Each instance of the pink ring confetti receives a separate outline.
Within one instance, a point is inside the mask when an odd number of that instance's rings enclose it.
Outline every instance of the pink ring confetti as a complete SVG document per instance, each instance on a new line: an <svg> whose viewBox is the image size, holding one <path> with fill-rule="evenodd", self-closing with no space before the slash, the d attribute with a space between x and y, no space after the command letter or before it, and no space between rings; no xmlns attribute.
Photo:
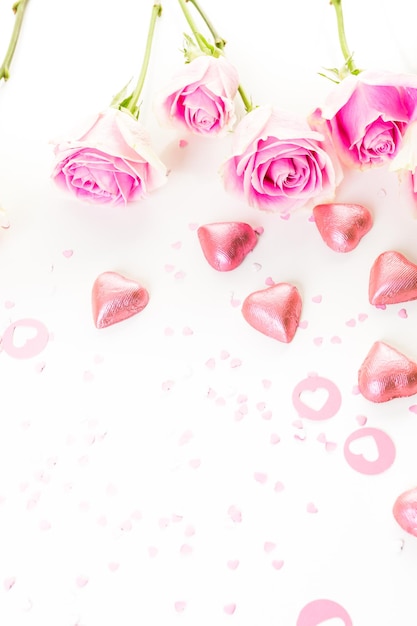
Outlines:
<svg viewBox="0 0 417 626"><path fill-rule="evenodd" d="M40 320L25 318L12 323L5 331L2 337L2 346L5 352L10 356L14 358L23 359L33 358L41 353L47 345L49 338L49 333L47 328ZM16 346L14 342L14 334L17 327L33 329L36 331L36 336L26 340L25 344L21 346Z"/></svg>
<svg viewBox="0 0 417 626"><path fill-rule="evenodd" d="M374 428L366 427L354 431L346 440L344 446L344 455L347 462L351 468L360 473L367 475L374 475L382 473L391 467L395 459L396 453L395 447L393 441L384 431ZM377 449L379 456L375 459L367 459L365 455L361 453L353 453L350 447L352 443L364 439L372 438L373 442Z"/></svg>
<svg viewBox="0 0 417 626"><path fill-rule="evenodd" d="M293 391L292 400L294 407L301 418L305 418L313 420L324 420L329 419L335 415L340 409L342 399L341 394L337 386L331 380L316 375L312 375L301 381L297 384ZM309 406L302 401L301 396L302 392L315 392L321 389L325 389L328 393L328 397L323 406L319 409L315 409Z"/></svg>
<svg viewBox="0 0 417 626"><path fill-rule="evenodd" d="M336 602L328 599L317 599L307 604L301 611L296 622L296 626L318 626L331 619L338 618L343 620L344 626L353 626L352 620L345 608Z"/></svg>

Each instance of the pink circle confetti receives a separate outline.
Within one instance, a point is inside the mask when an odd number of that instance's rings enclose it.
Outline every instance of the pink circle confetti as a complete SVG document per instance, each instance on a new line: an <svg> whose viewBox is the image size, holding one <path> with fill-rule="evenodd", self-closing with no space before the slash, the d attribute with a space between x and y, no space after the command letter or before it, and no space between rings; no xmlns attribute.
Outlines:
<svg viewBox="0 0 417 626"><path fill-rule="evenodd" d="M26 359L35 357L43 351L47 344L49 339L49 333L45 325L40 320L29 319L21 319L11 324L5 331L2 338L2 346L4 350L9 356L20 359ZM36 333L34 337L29 337L22 346L16 346L14 342L14 336L17 328L22 329L29 330L30 334Z"/></svg>
<svg viewBox="0 0 417 626"><path fill-rule="evenodd" d="M351 468L360 473L367 475L372 475L379 474L389 469L395 460L396 452L394 444L391 438L383 431L376 428L365 427L355 431L346 439L344 447L344 455L346 460Z"/></svg>
<svg viewBox="0 0 417 626"><path fill-rule="evenodd" d="M328 620L338 618L343 620L344 626L354 626L351 618L343 606L331 600L325 599L317 599L307 604L301 611L296 622L296 626L318 626Z"/></svg>

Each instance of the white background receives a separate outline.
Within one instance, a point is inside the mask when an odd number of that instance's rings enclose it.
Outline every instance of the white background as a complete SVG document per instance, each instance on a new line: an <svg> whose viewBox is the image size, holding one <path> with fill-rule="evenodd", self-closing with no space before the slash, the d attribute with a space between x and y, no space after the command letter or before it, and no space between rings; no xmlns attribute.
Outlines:
<svg viewBox="0 0 417 626"><path fill-rule="evenodd" d="M170 174L167 185L149 197L120 209L82 204L55 187L50 175L53 161L51 140L61 137L87 115L100 112L140 67L152 3L121 0L117 2L30 0L9 81L0 85L0 203L7 211L11 228L0 231L0 334L19 319L40 319L50 332L47 347L32 359L17 359L0 352L0 623L8 626L221 625L295 626L303 606L317 599L330 599L345 607L355 626L414 626L417 540L401 531L390 511L397 495L417 484L415 397L374 405L354 392L359 367L374 341L383 340L417 360L416 302L380 310L370 306L367 299L369 267L383 250L397 250L417 262L415 211L404 185L386 169L347 174L336 199L366 205L374 216L374 226L355 251L341 256L326 247L305 210L285 219L253 210L225 192L217 170L230 150L230 138L207 140L160 129L152 114L152 95L183 62L180 51L187 25L176 2L167 0L158 23L141 115ZM227 42L226 53L239 71L242 84L256 104L270 103L305 115L320 104L332 85L317 73L341 63L334 10L325 0L239 2L212 0L204 7ZM344 2L347 36L359 67L417 72L417 47L412 0ZM269 279L296 283L303 297L303 324L290 345L280 344L246 325L239 305L250 292L264 288ZM101 331L93 327L90 292L96 276L109 269L140 281L150 292L149 306L137 316ZM255 249L235 271L221 275L208 266L197 241L196 225L234 220L265 228ZM396 445L396 459L390 470L373 477L353 471L343 455L344 440L366 421L367 426L385 431ZM291 399L293 388L312 371L335 382L343 397L340 412L325 422L300 421ZM3 1L0 7L0 53L6 50L14 18L9 5ZM374 452L369 445L361 451L371 459ZM318 393L311 403L324 404ZM337 444L326 451L324 440ZM341 619L325 623L343 626Z"/></svg>

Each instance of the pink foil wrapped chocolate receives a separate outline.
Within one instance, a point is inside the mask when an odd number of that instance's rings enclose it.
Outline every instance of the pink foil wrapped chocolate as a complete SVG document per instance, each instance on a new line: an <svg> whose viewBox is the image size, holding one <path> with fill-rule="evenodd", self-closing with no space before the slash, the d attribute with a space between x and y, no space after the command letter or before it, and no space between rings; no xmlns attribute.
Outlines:
<svg viewBox="0 0 417 626"><path fill-rule="evenodd" d="M260 332L279 341L286 343L291 342L298 327L302 308L302 300L298 290L295 286L288 283L279 283L262 290L254 292L247 296L242 305L242 314L246 321L254 328Z"/></svg>
<svg viewBox="0 0 417 626"><path fill-rule="evenodd" d="M229 271L234 269L239 266L247 255L257 245L258 234L249 224L242 222L218 222L204 225L198 228L197 232L200 244L204 255L209 264L218 271Z"/></svg>
<svg viewBox="0 0 417 626"><path fill-rule="evenodd" d="M402 493L396 500L393 507L393 514L395 519L401 528L408 533L417 537L417 487L415 487Z"/></svg>
<svg viewBox="0 0 417 626"><path fill-rule="evenodd" d="M377 341L373 345L359 370L358 377L358 389L365 398L375 403L382 403L397 398L408 397L417 393L417 364L396 349L381 341Z"/></svg>
<svg viewBox="0 0 417 626"><path fill-rule="evenodd" d="M403 254L395 251L386 251L378 256L372 266L369 279L369 302L374 305L383 305L399 303L417 299L417 266L406 258Z"/></svg>
<svg viewBox="0 0 417 626"><path fill-rule="evenodd" d="M98 276L94 283L92 291L92 309L95 326L100 329L122 321L140 312L147 306L149 299L149 295L146 289L137 282L133 280L126 278L115 272L104 272Z"/></svg>
<svg viewBox="0 0 417 626"><path fill-rule="evenodd" d="M314 207L313 214L316 226L324 242L334 251L344 253L349 252L357 247L362 238L371 228L373 224L372 216L369 210L361 205L357 204L330 203L328 204L320 204Z"/></svg>

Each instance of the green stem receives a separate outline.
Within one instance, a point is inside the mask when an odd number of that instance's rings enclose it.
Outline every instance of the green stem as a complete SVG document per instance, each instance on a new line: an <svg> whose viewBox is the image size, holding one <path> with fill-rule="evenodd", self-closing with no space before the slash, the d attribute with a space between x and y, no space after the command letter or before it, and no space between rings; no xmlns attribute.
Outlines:
<svg viewBox="0 0 417 626"><path fill-rule="evenodd" d="M245 109L247 113L253 110L254 108L252 104L252 103L243 89L241 85L239 85L238 90L238 92L240 96L243 103Z"/></svg>
<svg viewBox="0 0 417 626"><path fill-rule="evenodd" d="M0 67L0 79L8 80L10 76L10 66L13 58L20 32L26 7L29 0L17 0L13 5L12 9L15 14L15 21L14 26L8 48L5 55L2 65Z"/></svg>
<svg viewBox="0 0 417 626"><path fill-rule="evenodd" d="M184 0L193 4L208 28L214 40L215 46L221 50L223 50L226 44L226 40L219 36L212 23L209 19L206 13L205 13L197 0Z"/></svg>
<svg viewBox="0 0 417 626"><path fill-rule="evenodd" d="M211 54L210 50L205 43L204 39L198 31L197 27L186 5L189 0L178 0L184 15L188 23L198 45L201 51L205 54Z"/></svg>
<svg viewBox="0 0 417 626"><path fill-rule="evenodd" d="M129 110L136 118L138 115L138 108L137 104L141 94L145 80L149 64L152 44L157 18L162 14L162 6L159 2L153 5L147 39L144 56L141 69L135 89L129 99L126 109Z"/></svg>
<svg viewBox="0 0 417 626"><path fill-rule="evenodd" d="M343 12L342 5L342 0L330 0L330 2L334 7L336 13L338 32L339 41L342 53L348 70L352 74L356 71L356 67L352 57L347 41L345 32Z"/></svg>

